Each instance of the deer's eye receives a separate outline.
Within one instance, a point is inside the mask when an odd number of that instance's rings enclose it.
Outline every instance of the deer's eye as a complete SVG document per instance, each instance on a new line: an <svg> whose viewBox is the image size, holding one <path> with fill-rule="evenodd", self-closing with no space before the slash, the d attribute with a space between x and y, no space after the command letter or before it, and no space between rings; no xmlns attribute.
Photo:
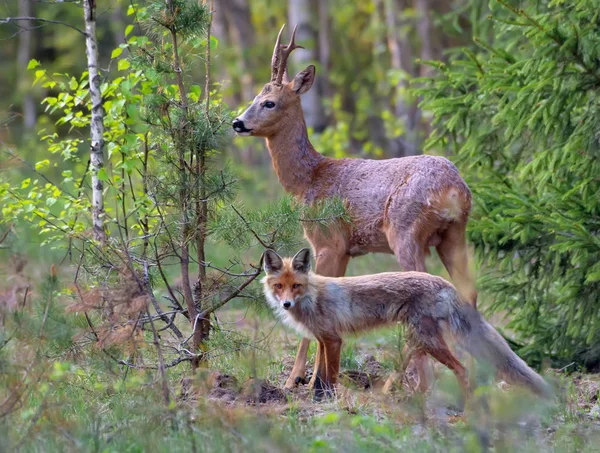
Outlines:
<svg viewBox="0 0 600 453"><path fill-rule="evenodd" d="M269 109L275 107L275 103L271 101L267 101L264 103L264 107L269 108Z"/></svg>
<svg viewBox="0 0 600 453"><path fill-rule="evenodd" d="M297 284L293 284L293 289L296 289L300 287L302 285L295 283Z"/></svg>
<svg viewBox="0 0 600 453"><path fill-rule="evenodd" d="M274 288L276 289L280 289L284 286L280 283L276 283L275 285L274 283Z"/></svg>

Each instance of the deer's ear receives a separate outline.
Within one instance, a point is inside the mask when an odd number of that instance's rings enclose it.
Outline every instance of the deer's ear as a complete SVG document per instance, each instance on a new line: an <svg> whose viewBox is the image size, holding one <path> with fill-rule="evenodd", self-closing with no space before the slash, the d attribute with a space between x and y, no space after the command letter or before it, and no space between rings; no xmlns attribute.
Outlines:
<svg viewBox="0 0 600 453"><path fill-rule="evenodd" d="M295 76L293 81L290 83L291 89L299 95L306 93L311 87L314 81L315 77L315 66L310 64L307 68L300 72Z"/></svg>
<svg viewBox="0 0 600 453"><path fill-rule="evenodd" d="M264 270L267 274L273 273L277 273L281 271L283 267L283 261L281 257L277 253L271 249L267 249L264 253L264 262L263 266Z"/></svg>
<svg viewBox="0 0 600 453"><path fill-rule="evenodd" d="M303 273L308 273L310 266L310 251L308 248L304 248L297 253L292 259L292 263L294 270Z"/></svg>

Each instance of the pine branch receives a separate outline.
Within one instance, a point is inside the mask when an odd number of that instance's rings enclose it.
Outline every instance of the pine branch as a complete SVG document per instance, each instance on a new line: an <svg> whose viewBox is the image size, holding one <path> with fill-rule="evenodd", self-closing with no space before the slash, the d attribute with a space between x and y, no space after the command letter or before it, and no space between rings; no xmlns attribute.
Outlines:
<svg viewBox="0 0 600 453"><path fill-rule="evenodd" d="M220 308L236 297L249 285L262 273L263 255L261 258L255 272L249 275L247 279L240 285L230 294L226 297L214 305L209 308L198 314L199 319L204 319L212 313Z"/></svg>

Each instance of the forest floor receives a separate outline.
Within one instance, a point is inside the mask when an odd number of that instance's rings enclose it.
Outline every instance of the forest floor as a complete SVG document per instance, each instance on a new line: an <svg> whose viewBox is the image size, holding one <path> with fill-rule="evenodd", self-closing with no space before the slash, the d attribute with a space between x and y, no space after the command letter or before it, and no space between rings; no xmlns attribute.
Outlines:
<svg viewBox="0 0 600 453"><path fill-rule="evenodd" d="M378 330L346 341L342 351L341 383L335 395L317 402L306 384L290 390L283 389L292 366L299 338L265 312L250 310L241 302L220 311L209 345L210 363L192 374L186 362L167 369L163 378L156 368L157 362L151 332L145 331L139 349L99 347L90 336L80 334L88 326L82 314L65 312L60 301L48 307L41 292L19 319L5 318L6 331L0 333L0 451L78 452L82 451L115 452L128 451L284 452L475 451L600 451L600 374L570 373L565 370L547 370L544 375L557 389L553 401L543 400L522 389L497 382L493 373L477 365L478 386L461 411L460 392L455 377L441 366L435 366L435 381L425 396L415 391L416 378L410 368L401 385L390 394L382 394L381 385L396 366L403 343L401 328ZM166 363L177 356L166 332L161 338ZM185 336L189 334L190 326L184 322L179 324ZM314 362L314 341L309 351L309 364ZM132 366L124 366L119 357L125 358Z"/></svg>
<svg viewBox="0 0 600 453"><path fill-rule="evenodd" d="M447 448L469 451L483 451L487 445L510 451L600 451L600 374L567 373L563 370L547 369L544 376L557 388L554 402L543 401L525 391L495 380L493 376L477 376L485 381L474 393L464 409L460 409L459 392L453 375L438 364L434 365L436 380L425 396L416 391L417 377L414 369L408 369L400 385L390 394L383 394L382 387L393 368L389 358L390 347L382 346L382 337L394 342L395 334L391 329L381 336L371 335L362 340L351 341L342 354L343 369L340 374L340 384L335 395L318 401L307 385L285 390L284 385L293 365L294 355L270 351L266 355L275 367L266 367L265 379L240 379L226 370L206 373L201 385L194 385L188 380L183 383L180 401L190 403L203 399L225 410L237 410L284 422L292 417L296 423L311 425L311 420L321 421L332 430L325 429L323 439L333 439L346 429L358 429L353 435L364 436L373 435L372 429L367 429L361 424L367 419L386 432L388 422L409 429L407 447L425 451L433 451ZM260 323L263 331L269 332L270 344L287 351L293 351L297 337L290 335L275 321L262 319ZM256 329L256 322L247 320L242 310L229 310L221 316L221 321L234 323L239 331ZM309 379L312 371L307 366ZM336 444L324 443L330 447Z"/></svg>

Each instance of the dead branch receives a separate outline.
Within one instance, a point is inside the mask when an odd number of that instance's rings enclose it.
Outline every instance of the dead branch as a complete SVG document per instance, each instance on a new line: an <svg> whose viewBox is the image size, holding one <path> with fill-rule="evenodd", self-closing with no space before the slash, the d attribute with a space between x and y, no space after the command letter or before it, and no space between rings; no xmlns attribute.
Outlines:
<svg viewBox="0 0 600 453"><path fill-rule="evenodd" d="M12 23L16 25L17 27L22 28L22 27L15 23L17 22L24 21L31 21L62 25L70 28L76 31L86 37L89 35L82 30L68 23L56 20L45 19L37 17L7 17L9 18L0 19L0 25ZM27 31L30 29L23 29L23 31Z"/></svg>

